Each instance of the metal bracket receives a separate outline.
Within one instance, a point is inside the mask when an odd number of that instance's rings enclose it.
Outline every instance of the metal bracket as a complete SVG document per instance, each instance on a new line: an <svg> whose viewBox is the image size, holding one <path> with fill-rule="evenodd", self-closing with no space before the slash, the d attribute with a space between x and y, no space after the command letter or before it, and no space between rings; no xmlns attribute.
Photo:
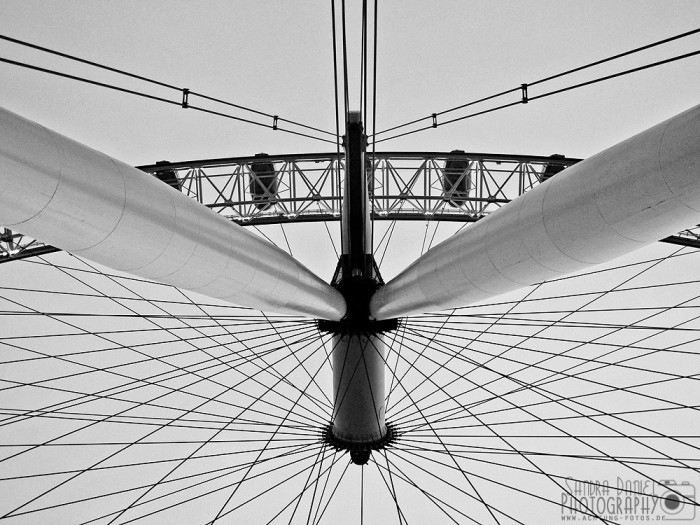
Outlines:
<svg viewBox="0 0 700 525"><path fill-rule="evenodd" d="M188 101L188 98L190 91L188 88L183 88L182 91L183 96L182 97L182 101L181 106L184 110L185 109L189 107Z"/></svg>

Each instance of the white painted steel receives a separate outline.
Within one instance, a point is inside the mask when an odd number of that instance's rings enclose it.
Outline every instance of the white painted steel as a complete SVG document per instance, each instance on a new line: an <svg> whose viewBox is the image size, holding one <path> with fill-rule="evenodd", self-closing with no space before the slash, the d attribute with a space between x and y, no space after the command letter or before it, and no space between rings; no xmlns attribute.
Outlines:
<svg viewBox="0 0 700 525"><path fill-rule="evenodd" d="M387 431L385 420L385 387L384 383L385 357L385 348L381 336L354 335L334 335L332 357L333 371L334 404L332 432L334 436L344 441L359 444L373 443L384 437Z"/></svg>
<svg viewBox="0 0 700 525"><path fill-rule="evenodd" d="M497 295L608 261L696 224L700 221L700 109L699 105L569 168L427 252L376 293L371 302L372 315L378 320L462 306Z"/></svg>
<svg viewBox="0 0 700 525"><path fill-rule="evenodd" d="M339 293L286 253L147 174L8 111L0 108L0 224L85 258L113 268L241 305L269 311L338 320L345 314L345 301Z"/></svg>

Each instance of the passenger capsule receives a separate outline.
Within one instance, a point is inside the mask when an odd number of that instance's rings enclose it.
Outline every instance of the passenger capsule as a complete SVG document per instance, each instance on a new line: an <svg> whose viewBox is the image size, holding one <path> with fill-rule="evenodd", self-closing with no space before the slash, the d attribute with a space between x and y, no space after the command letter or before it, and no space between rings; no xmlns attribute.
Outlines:
<svg viewBox="0 0 700 525"><path fill-rule="evenodd" d="M250 164L249 185L249 189L253 201L256 201L256 207L260 210L265 210L271 207L277 197L278 187L278 178L273 163L268 160L255 160ZM260 153L255 155L255 159L265 159L270 156L265 153Z"/></svg>
<svg viewBox="0 0 700 525"><path fill-rule="evenodd" d="M544 169L540 177L542 182L544 182L553 176L564 170L566 166L560 163L554 162L546 164ZM554 154L549 157L551 159L564 159L566 156L559 154Z"/></svg>
<svg viewBox="0 0 700 525"><path fill-rule="evenodd" d="M165 169L154 172L154 174L158 179L179 191L181 191L181 181L179 181L176 175L176 171L173 169ZM155 166L165 166L170 165L170 162L166 161L158 161Z"/></svg>
<svg viewBox="0 0 700 525"><path fill-rule="evenodd" d="M451 158L446 160L442 180L442 184L444 192L443 197L452 207L459 207L466 203L468 198L471 179L469 168L470 163L468 159L457 159ZM461 150L454 150L449 153L463 155L466 153Z"/></svg>

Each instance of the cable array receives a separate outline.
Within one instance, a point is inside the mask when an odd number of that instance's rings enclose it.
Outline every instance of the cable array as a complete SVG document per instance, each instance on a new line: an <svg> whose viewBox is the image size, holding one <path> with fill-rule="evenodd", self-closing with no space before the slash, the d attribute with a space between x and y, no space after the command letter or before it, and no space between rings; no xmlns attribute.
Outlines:
<svg viewBox="0 0 700 525"><path fill-rule="evenodd" d="M369 90L370 72L373 76L372 88L372 118L376 117L376 74L377 44L377 1L374 2L373 55L374 65L370 66L370 30L368 26L370 14L367 0L363 0L361 6L361 27L359 63L360 67L359 81L357 85L359 96L359 112L365 128L369 128L370 94ZM345 0L341 0L338 19L336 15L336 0L331 0L332 35L333 41L333 60L336 102L336 113L339 113L339 60L342 60L342 94L344 101L344 114L346 119L351 109L350 93L349 62L347 24L347 10ZM338 52L338 40L340 40L341 50ZM335 29L340 22L340 30ZM337 136L340 140L340 132Z"/></svg>
<svg viewBox="0 0 700 525"><path fill-rule="evenodd" d="M345 0L342 0L341 4L342 34L343 71L344 87L345 116L346 114L346 119L349 112L349 101L348 68L347 45L346 16L346 7Z"/></svg>
<svg viewBox="0 0 700 525"><path fill-rule="evenodd" d="M297 515L305 511L308 523L343 520L348 494L332 493L335 486L362 488L359 468L353 485L343 477L350 462L318 439L330 416L330 400L318 386L322 375L331 378L332 341L310 321L287 316L273 316L234 306L200 302L177 289L111 273L65 254L18 263L38 270L0 280L3 326L16 326L0 334L4 347L2 392L34 400L33 406L0 407L3 431L17 437L0 462L18 467L3 470L2 481L10 487L3 511L7 520L24 518L35 523L54 523L69 512L88 523L136 521L176 513L205 517L196 523L208 523L216 513L243 521L252 514L265 522L288 516L305 493ZM544 509L538 523L570 511L597 518L581 506L570 507L576 492L556 485L602 468L619 476L654 481L664 472L696 473L700 449L697 445L698 406L670 393L696 385L700 280L684 269L697 268L700 251L683 249L641 254L621 265L607 266L540 285L526 296L410 318L386 338L386 364L391 376L387 395L388 418L401 434L391 446L373 453L365 471L365 511L394 501L400 523L422 522L411 510L426 504L460 524L477 509L513 500ZM479 501L466 476L499 489ZM387 467L380 479L377 468L391 464L393 480L416 494L393 490ZM666 418L688 423L669 430ZM505 505L503 512L521 513L522 506ZM630 487L621 491L631 497L644 496ZM315 249L334 250L330 239ZM69 464L61 461L68 453L77 459ZM221 506L240 484L237 495ZM25 483L39 488L24 492ZM90 481L96 490L84 492Z"/></svg>
<svg viewBox="0 0 700 525"><path fill-rule="evenodd" d="M700 54L700 50L687 53L597 78L534 96L529 96L528 88L541 84L643 51L683 38L700 33L700 28L698 28L639 47L592 62L528 83L523 83L518 86L450 108L377 132L374 137L426 121L430 121L429 125L373 141L378 143L394 139L452 123L526 103L608 80L695 56ZM438 117L456 111L518 92L522 95L518 100L441 122L438 122Z"/></svg>
<svg viewBox="0 0 700 525"><path fill-rule="evenodd" d="M168 89L180 92L182 98L178 101L94 80L1 57L0 62L97 86L173 105L177 105L184 109L189 109L250 124L329 143L334 143L334 141L278 126L280 122L333 137L337 135L321 129L228 101L185 88L181 88L171 84L85 59L55 50L3 35L0 35L0 39L16 44L70 60ZM198 97L204 100L224 105L264 117L272 119L272 123L268 124L222 112L207 109L190 104L189 100L190 96Z"/></svg>
<svg viewBox="0 0 700 525"><path fill-rule="evenodd" d="M368 116L370 99L368 89L368 81L370 73L370 63L368 58L369 46L369 37L368 22L369 12L367 0L363 0L362 7L362 42L361 65L360 106L366 129L369 129L369 123ZM376 128L376 89L377 67L377 19L378 1L374 0L373 12L372 75L372 135L374 135Z"/></svg>
<svg viewBox="0 0 700 525"><path fill-rule="evenodd" d="M374 0L373 39L373 73L372 96L372 137L374 137L376 130L376 111L377 89L377 45L378 23L378 0ZM371 162L372 170L369 176L374 177L374 172L376 149L375 141L373 140L372 145ZM371 245L374 245L374 228L372 228L371 239Z"/></svg>
<svg viewBox="0 0 700 525"><path fill-rule="evenodd" d="M369 33L368 26L369 12L367 0L363 0L361 18L359 101L359 113L367 134L369 129L368 113L369 109L369 95L368 88L370 69L369 56ZM341 162L341 154L340 150L341 138L339 120L339 86L338 45L336 9L336 0L330 0L331 7L333 63L334 84L338 166ZM342 55L343 94L344 102L344 119L347 123L350 110L349 75L348 70L348 42L346 22L346 0L341 0L340 12ZM372 89L372 130L371 134L373 137L376 130L377 36L377 18L378 0L374 0L373 38ZM375 149L373 147L371 157L366 155L366 161L374 166ZM342 193L340 187L337 192Z"/></svg>

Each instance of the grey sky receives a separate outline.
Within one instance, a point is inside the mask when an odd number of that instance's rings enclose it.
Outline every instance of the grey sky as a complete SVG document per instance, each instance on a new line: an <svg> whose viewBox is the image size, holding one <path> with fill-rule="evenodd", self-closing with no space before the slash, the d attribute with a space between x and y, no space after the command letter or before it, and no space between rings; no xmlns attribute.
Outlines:
<svg viewBox="0 0 700 525"><path fill-rule="evenodd" d="M0 33L329 130L335 130L330 10L328 1L1 1ZM377 125L380 130L698 27L700 20L700 1L682 1L449 1L433 2L387 0L379 4ZM0 105L130 164L214 157L332 150L334 146L0 64ZM468 151L587 157L698 103L700 57L693 58L382 144L380 151L447 151L458 148ZM107 297L128 293L106 277L69 271L89 281L81 284L54 268L35 269L25 265L2 270L3 310L14 310L19 297L36 310L124 313L106 298L74 299L27 292L31 287L86 293L94 283ZM574 281L563 280L534 291L532 298L558 297L558 305L574 311L585 298L560 299L567 294L608 289L630 278L630 286L698 278L692 256L668 261L663 271L648 263ZM658 310L687 299L692 310L677 311L666 323L689 321L695 331L699 291L696 285L637 295L633 290L606 300L620 324L641 320L642 314L621 312L629 303ZM472 358L478 361L536 330L525 325L553 317L551 300L517 306L512 314L521 317L474 345ZM697 380L639 389L663 400L656 402L613 391L590 402L598 409L644 409L697 399ZM0 56L175 98L172 94L1 41ZM27 357L29 347L51 353L65 325L39 315L22 322L3 320L5 334L24 336L25 351L5 344L3 356ZM689 354L695 332L673 332L638 344L663 347L678 344L685 353L645 358L635 363L663 374L698 373L697 357ZM546 85L546 91L698 49L700 36L696 36ZM558 510L539 506L534 499L481 482L484 496L511 510L526 523L559 523ZM2 476L16 475L42 468L65 469L86 465L112 451L55 454L43 446L35 457L13 463ZM575 346L566 339L588 341L596 328L564 325L546 332L559 340L538 340L516 357L524 362L536 361L540 352L556 353ZM562 475L615 477L621 474L614 464L544 457L539 464ZM697 412L690 409L675 421L672 413L627 418L660 431L697 434ZM304 263L332 260L328 245L317 255L315 239L326 233L309 225L289 236ZM359 468L349 474L346 499L336 500L330 510L337 523L357 523ZM396 518L395 508L376 470L365 480L379 498L371 504L373 523ZM50 438L70 423L27 426L0 436L3 444ZM573 350L581 359L602 355L601 345L633 345L642 330L623 331ZM51 496L48 504L125 481L96 475ZM528 437L526 432L515 441L521 449L545 448L575 454L593 453L588 448ZM4 365L2 377L28 382L57 373L58 368ZM4 482L15 506L55 480L45 478L34 482ZM359 2L348 2L351 73L357 73ZM410 511L417 524L442 519L416 492L406 488L401 497L418 501ZM589 377L614 384L657 379L650 371L639 376L626 367L623 374L609 369ZM37 388L28 396L4 392L0 408L49 405ZM617 457L648 454L644 447L627 439L621 444L589 440ZM515 476L519 484L555 498L562 494L531 473ZM473 472L502 481L512 481L513 472L498 466L468 462ZM663 453L697 460L697 439L689 446L666 440ZM138 283L134 288L151 299L182 300L178 292ZM411 225L396 232L397 250L423 236L423 225ZM589 382L571 380L551 387L562 396L592 388ZM154 452L130 451L126 459L184 454L191 450L185 447ZM607 313L576 313L568 321L580 323L607 322ZM630 256L626 262L669 254L670 248L656 245L643 254ZM499 315L516 303L474 309L480 316ZM130 295L121 303L153 313L153 305ZM82 432L75 440L111 438L112 426L95 433ZM122 402L104 401L91 407L97 412L115 413ZM505 424L503 432L523 430L496 411L487 417ZM573 432L601 432L597 425L573 422L566 428ZM83 316L81 326L106 331L105 320ZM55 523L79 523L82 515L58 511ZM649 467L657 479L677 476L678 470ZM446 480L465 482L453 469L435 467ZM167 471L144 470L131 475L131 479L149 479ZM484 326L472 319L448 338ZM174 417L174 410L138 412L149 417ZM130 329L153 328L142 320L123 320ZM194 305L169 305L170 310L197 314ZM357 106L358 77L352 76L352 106ZM121 334L119 341L125 345L147 340ZM565 370L568 358L557 358L549 367ZM426 472L413 471L416 481L434 482ZM79 388L95 389L95 380L83 384L56 381ZM267 478L244 489L253 494L266 484ZM474 376L476 382L494 379L483 369ZM454 379L448 370L435 375L445 384ZM521 377L533 381L545 375L541 369ZM7 523L37 523L31 514ZM86 270L62 254L56 261ZM390 260L391 272L411 261ZM526 292L502 297L502 301L518 301ZM491 523L483 508L473 517ZM82 349L83 339L75 338L69 348ZM493 439L482 438L471 443L492 446ZM439 487L440 494L454 497L446 484ZM224 307L210 306L209 311L230 314ZM105 341L91 341L85 348L99 348ZM513 401L533 402L526 392ZM156 343L168 335L161 331L152 335ZM51 344L35 336L52 333ZM178 519L193 520L199 516L183 513ZM502 363L504 371L511 371L517 363ZM623 428L632 434L640 429L631 424ZM533 425L531 433L543 432L543 425ZM146 370L133 366L134 374L146 374ZM547 416L560 416L557 405ZM175 398L186 406L192 398ZM436 240L451 232L446 226ZM104 374L98 381L117 380ZM533 87L531 97L545 90ZM426 372L437 364L424 362ZM77 369L63 364L66 374ZM211 453L228 449L219 444ZM257 523L250 514L244 523ZM7 289L19 283L20 292ZM216 469L216 457L207 464ZM634 278L640 267L647 272Z"/></svg>

